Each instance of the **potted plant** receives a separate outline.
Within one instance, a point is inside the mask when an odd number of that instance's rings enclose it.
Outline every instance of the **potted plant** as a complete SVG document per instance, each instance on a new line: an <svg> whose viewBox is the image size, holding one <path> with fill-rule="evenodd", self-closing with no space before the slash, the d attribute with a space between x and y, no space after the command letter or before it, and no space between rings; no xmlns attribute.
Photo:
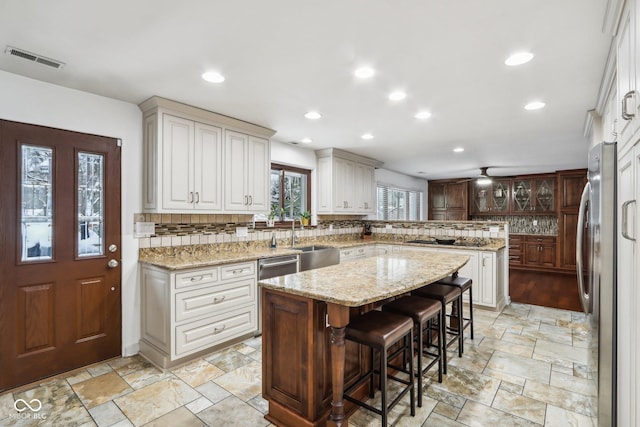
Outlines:
<svg viewBox="0 0 640 427"><path fill-rule="evenodd" d="M307 226L310 224L310 220L311 216L310 212L305 210L305 211L302 212L301 217L301 222L303 226Z"/></svg>
<svg viewBox="0 0 640 427"><path fill-rule="evenodd" d="M277 217L279 216L281 210L279 206L273 205L267 219L267 227L274 227L276 218Z"/></svg>

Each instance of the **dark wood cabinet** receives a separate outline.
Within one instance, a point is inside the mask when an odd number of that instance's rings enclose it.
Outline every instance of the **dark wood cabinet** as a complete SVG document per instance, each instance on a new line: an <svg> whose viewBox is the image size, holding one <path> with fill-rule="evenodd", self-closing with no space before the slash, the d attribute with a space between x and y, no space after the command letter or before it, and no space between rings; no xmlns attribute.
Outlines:
<svg viewBox="0 0 640 427"><path fill-rule="evenodd" d="M511 213L516 214L547 214L556 212L556 199L555 195L556 179L556 174L547 174L543 175L537 175L534 177L520 177L512 179L512 196Z"/></svg>
<svg viewBox="0 0 640 427"><path fill-rule="evenodd" d="M525 236L521 235L510 235L508 245L509 243L509 266L518 266L523 264L524 258L524 246Z"/></svg>
<svg viewBox="0 0 640 427"><path fill-rule="evenodd" d="M472 190L471 199L471 214L481 214L504 215L509 213L511 209L510 204L510 193L511 179L494 179L492 183L488 185L481 185L472 180L470 186Z"/></svg>
<svg viewBox="0 0 640 427"><path fill-rule="evenodd" d="M494 178L490 185L480 185L471 180L470 210L472 215L548 215L556 212L556 174L542 174L512 178Z"/></svg>
<svg viewBox="0 0 640 427"><path fill-rule="evenodd" d="M429 181L429 195L428 220L468 220L467 197L468 199L467 183L459 180L438 180L434 181Z"/></svg>
<svg viewBox="0 0 640 427"><path fill-rule="evenodd" d="M528 266L543 267L554 267L556 263L556 238L552 236L543 236L529 235L526 236L524 252L524 259L523 264Z"/></svg>
<svg viewBox="0 0 640 427"><path fill-rule="evenodd" d="M587 180L587 172L584 168L579 170L563 171L558 172L558 186L561 196L558 204L559 208L558 217L558 257L557 264L559 268L576 271L576 250L583 250L583 259L586 259L586 246L582 248L576 248L576 239L578 223L578 217L579 205L582 192Z"/></svg>
<svg viewBox="0 0 640 427"><path fill-rule="evenodd" d="M263 343L262 396L269 401L269 414L265 417L274 424L303 426L324 425L331 407L332 386L331 375L331 356L330 349L331 331L327 324L327 307L326 303L267 289L262 287L263 331ZM344 377L345 387L354 383L369 367L370 349L347 340L345 344L345 366ZM368 393L368 382L356 391L361 398ZM357 409L351 402L345 402L345 412L349 413ZM352 316L358 315L361 308L352 308Z"/></svg>

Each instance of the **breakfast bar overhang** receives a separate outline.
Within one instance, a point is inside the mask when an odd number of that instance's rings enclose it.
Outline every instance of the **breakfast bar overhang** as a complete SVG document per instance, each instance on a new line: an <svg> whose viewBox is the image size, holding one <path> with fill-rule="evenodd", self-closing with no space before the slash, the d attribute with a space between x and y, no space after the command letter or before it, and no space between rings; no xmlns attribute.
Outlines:
<svg viewBox="0 0 640 427"><path fill-rule="evenodd" d="M443 252L434 253L409 253L381 255L322 268L260 281L262 302L263 346L263 398L269 402L269 411L265 417L276 425L291 426L347 426L347 415L352 408L343 399L344 388L357 379L368 363L361 346L345 340L345 329L351 316L374 308L375 304L406 293L441 279L457 271L467 263L469 256Z"/></svg>

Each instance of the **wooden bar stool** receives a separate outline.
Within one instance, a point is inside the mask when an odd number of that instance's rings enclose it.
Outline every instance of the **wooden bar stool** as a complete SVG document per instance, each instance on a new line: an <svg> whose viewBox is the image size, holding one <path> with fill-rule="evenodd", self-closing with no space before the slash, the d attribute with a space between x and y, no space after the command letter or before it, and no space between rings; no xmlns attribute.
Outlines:
<svg viewBox="0 0 640 427"><path fill-rule="evenodd" d="M443 331L443 372L447 375L447 353L446 349L451 345L457 341L458 343L458 352L460 358L463 352L463 343L462 322L458 322L457 331L446 327L446 305L457 300L460 305L462 301L460 288L433 283L413 291L412 295L438 300L441 304L441 311L440 320ZM447 341L446 334L454 336L451 340Z"/></svg>
<svg viewBox="0 0 640 427"><path fill-rule="evenodd" d="M474 337L473 314L473 296L472 279L458 276L457 271L454 274L438 281L435 283L450 286L454 286L460 289L460 290L463 295L465 291L469 291L469 311L470 309L469 317L464 317L463 307L460 305L459 312L459 321L463 322L462 330L463 330L470 326L470 336L473 341Z"/></svg>
<svg viewBox="0 0 640 427"><path fill-rule="evenodd" d="M441 308L440 301L432 299L414 296L405 296L385 304L382 307L383 312L390 312L412 317L416 331L413 336L417 342L418 353L417 360L418 394L418 407L422 407L422 383L423 375L433 366L438 363L438 381L442 383L442 356L443 336L442 323L439 319ZM437 337L436 354L428 350L431 345L431 335L434 319L437 323ZM422 359L423 353L433 358L423 369ZM425 330L429 337L425 344L423 337Z"/></svg>
<svg viewBox="0 0 640 427"><path fill-rule="evenodd" d="M363 314L349 321L345 329L345 338L354 342L371 347L371 369L344 391L344 398L382 416L382 426L386 427L388 415L392 409L406 394L410 393L411 416L415 416L415 400L413 374L413 358L408 356L409 369L399 368L401 372L407 373L410 379L406 380L387 373L388 357L388 350L395 344L402 340L403 344L402 350L408 354L412 354L413 346L413 322L411 318L390 312L383 312L375 310ZM370 384L370 397L374 397L374 373L379 373L380 377L381 403L381 410L348 395L354 389L369 378ZM391 403L387 405L387 379L392 379L406 386ZM378 350L380 357L379 371L374 368L374 350ZM403 357L403 365L407 358Z"/></svg>

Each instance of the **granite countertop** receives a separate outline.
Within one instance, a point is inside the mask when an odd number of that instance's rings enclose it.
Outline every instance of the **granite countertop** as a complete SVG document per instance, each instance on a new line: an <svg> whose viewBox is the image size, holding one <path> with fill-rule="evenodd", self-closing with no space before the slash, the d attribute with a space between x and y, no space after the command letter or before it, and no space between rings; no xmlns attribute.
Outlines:
<svg viewBox="0 0 640 427"><path fill-rule="evenodd" d="M198 245L194 248L188 246L173 248L152 248L141 253L139 262L171 270L179 270L191 268L205 267L247 261L253 261L262 258L301 253L302 252L294 247L279 247L275 249L260 247L243 247L239 246L233 249L217 250L211 250L210 245ZM497 239L475 239L483 244L479 246L467 246L408 243L401 241L376 239L368 240L352 240L312 241L298 244L298 248L314 244L334 247L339 249L378 244L436 248L446 250L454 249L459 250L488 251L497 251L505 247L505 239ZM472 238L467 241L474 241Z"/></svg>
<svg viewBox="0 0 640 427"><path fill-rule="evenodd" d="M355 263L346 263L259 281L263 287L309 298L354 307L378 301L405 293L443 278L458 270L468 262L469 256L443 252L439 253L411 252L400 254L390 254L364 258Z"/></svg>

